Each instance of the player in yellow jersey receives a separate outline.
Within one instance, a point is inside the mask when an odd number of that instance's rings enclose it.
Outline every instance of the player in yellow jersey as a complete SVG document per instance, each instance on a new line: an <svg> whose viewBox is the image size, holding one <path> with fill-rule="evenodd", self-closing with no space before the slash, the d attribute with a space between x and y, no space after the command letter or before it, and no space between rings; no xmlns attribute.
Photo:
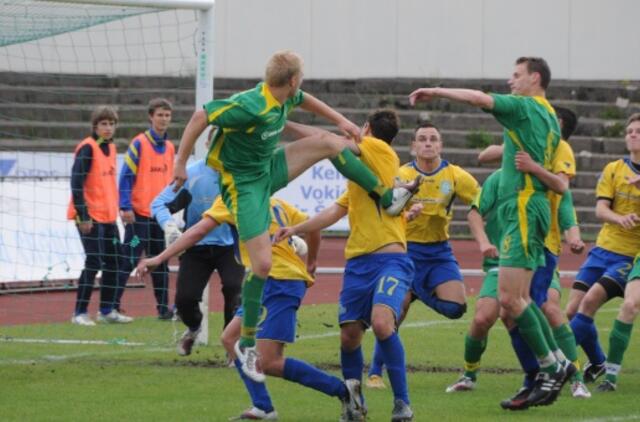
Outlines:
<svg viewBox="0 0 640 422"><path fill-rule="evenodd" d="M450 163L442 158L443 141L439 129L431 123L422 123L415 129L411 147L416 159L402 166L399 172L401 180L413 180L419 175L423 178L420 187L411 200L411 204L421 204L423 211L407 225L407 251L415 266L415 276L410 288L411 294L403 304L401 320L405 318L411 303L418 299L439 313L450 319L458 319L466 312L465 293L462 274L449 242L449 225L452 218L454 200L459 199L466 205L470 204L479 191L479 186L475 178L461 167ZM371 388L384 388L382 377L382 359L377 342L366 385Z"/></svg>
<svg viewBox="0 0 640 422"><path fill-rule="evenodd" d="M528 405L551 404L555 399L557 393L575 371L575 367L563 357L552 350L555 342L546 318L536 304L531 302L528 293L534 271L544 264L544 240L548 233L550 220L549 203L546 193L549 189L562 193L569 187L565 180L547 171L539 174L520 172L516 165L526 152L537 163L548 170L560 140L560 130L554 110L546 98L546 91L551 80L551 71L545 60L539 57L521 57L516 60L513 73L508 82L511 89L511 95L489 94L476 90L448 88L421 88L409 94L409 100L412 105L419 101L443 98L476 106L491 114L504 127L503 136L504 150L499 188L500 208L500 218L504 225L500 249L499 274L499 298L501 306L507 315L516 321L525 340L534 351L540 367L534 386L527 399Z"/></svg>
<svg viewBox="0 0 640 422"><path fill-rule="evenodd" d="M260 357L259 363L266 374L300 384L340 399L344 407L355 413L359 407L359 385L352 380L343 381L305 362L284 356L284 346L295 341L296 314L308 287L312 286L320 240L319 230L307 233L308 250L306 265L298 255L291 239L273 244L273 265L266 283L261 302L262 316L257 328L258 350ZM136 269L140 277L164 262L195 244L220 225L226 223L235 228L235 219L219 196L212 206L203 214L203 218L188 230L158 256L142 260ZM245 375L235 349L241 330L242 309L240 308L221 336L221 340L230 356L236 356L234 363L252 400L252 407L241 414L239 419L252 419L275 420L277 416L265 384L257 382ZM308 217L286 201L272 198L270 202L271 221L268 232L273 235L278 228L306 221ZM240 244L240 258L244 266L249 266L249 256L245 246Z"/></svg>
<svg viewBox="0 0 640 422"><path fill-rule="evenodd" d="M276 240L299 233L304 233L330 226L347 214L351 230L345 250L346 263L339 303L339 321L341 329L341 361L343 378L361 381L364 364L361 343L366 328L371 327L379 343L383 359L387 369L394 396L394 404L391 421L408 421L414 417L409 402L404 350L396 329L401 314L402 304L414 275L413 263L406 253L406 224L403 216L391 216L380 212L368 197L366 192L350 181L345 193L333 204L306 222L281 230ZM363 128L361 144L351 144L363 162L388 186L392 185L399 169L399 158L389 145L399 130L399 121L396 112L383 110L371 114ZM364 407L360 413L343 413L343 421L363 420L366 411Z"/></svg>
<svg viewBox="0 0 640 422"><path fill-rule="evenodd" d="M593 318L600 307L614 297L620 297L624 295L627 277L633 265L633 259L640 249L640 189L632 183L640 174L640 143L636 131L640 121L640 115L636 114L627 119L625 141L630 156L617 160L606 165L599 179L596 189L596 216L604 222L596 241L596 245L589 253L588 257L581 267L576 277L567 306L567 311L576 340L588 356L590 362L585 367L585 381L592 382L605 372L605 356L599 344L597 332Z"/></svg>

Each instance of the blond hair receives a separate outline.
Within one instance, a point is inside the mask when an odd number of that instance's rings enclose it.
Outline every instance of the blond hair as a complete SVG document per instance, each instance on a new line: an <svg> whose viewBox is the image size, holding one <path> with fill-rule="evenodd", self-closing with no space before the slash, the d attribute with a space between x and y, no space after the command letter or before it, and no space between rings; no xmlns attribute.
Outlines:
<svg viewBox="0 0 640 422"><path fill-rule="evenodd" d="M269 85L275 87L281 87L287 85L293 77L302 72L303 60L298 54L290 50L285 50L274 53L270 58L267 64L265 72L265 82Z"/></svg>

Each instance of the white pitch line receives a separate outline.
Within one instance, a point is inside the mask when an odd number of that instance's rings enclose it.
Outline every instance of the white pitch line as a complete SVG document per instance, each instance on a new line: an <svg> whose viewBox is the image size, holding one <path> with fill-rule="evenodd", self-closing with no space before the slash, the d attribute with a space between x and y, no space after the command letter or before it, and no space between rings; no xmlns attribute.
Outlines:
<svg viewBox="0 0 640 422"><path fill-rule="evenodd" d="M616 422L627 421L640 420L640 414L630 414L632 415L620 416L610 416L600 418L582 419L578 420L581 422Z"/></svg>
<svg viewBox="0 0 640 422"><path fill-rule="evenodd" d="M101 340L84 340L62 339L40 339L26 338L4 337L0 337L0 342L13 343L50 344L91 345L110 345L133 346L146 346L146 343L122 341L116 340L109 341Z"/></svg>
<svg viewBox="0 0 640 422"><path fill-rule="evenodd" d="M437 320L435 321L423 321L411 322L401 325L401 328L419 328L440 325L455 324L468 323L468 320L457 320L453 321L441 320ZM338 336L340 335L340 331L333 331L329 332L316 334L302 335L295 340L306 340L315 339Z"/></svg>

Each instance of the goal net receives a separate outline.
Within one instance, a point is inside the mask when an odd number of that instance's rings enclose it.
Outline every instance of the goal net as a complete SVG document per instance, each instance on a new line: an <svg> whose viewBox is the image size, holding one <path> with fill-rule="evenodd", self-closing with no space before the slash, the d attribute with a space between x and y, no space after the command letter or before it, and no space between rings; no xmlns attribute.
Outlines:
<svg viewBox="0 0 640 422"><path fill-rule="evenodd" d="M126 326L82 327L69 324L75 308L77 280L85 264L85 256L76 225L66 217L71 194L70 179L76 144L91 134L90 114L99 104L116 107L120 119L114 138L118 153L118 174L122 168L123 154L133 137L149 128L147 104L151 98L166 97L173 105L173 119L167 135L176 143L196 104L212 98L213 81L210 40L211 18L204 11L213 1L127 1L64 2L21 0L0 1L0 314L1 338L43 339L55 336L63 340L72 340L169 345L182 330L182 324L156 321L156 303L149 279L140 285L132 277L122 299L122 309L136 320ZM96 287L89 306L89 316L95 320L100 292ZM175 278L172 274L169 285L170 304L174 301ZM122 223L118 222L122 239Z"/></svg>

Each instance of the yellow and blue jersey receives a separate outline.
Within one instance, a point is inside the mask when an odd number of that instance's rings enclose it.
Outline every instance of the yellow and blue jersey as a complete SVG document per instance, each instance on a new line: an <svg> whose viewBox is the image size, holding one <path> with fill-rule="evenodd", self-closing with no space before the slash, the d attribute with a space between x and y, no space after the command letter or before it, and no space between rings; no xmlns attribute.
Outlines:
<svg viewBox="0 0 640 422"><path fill-rule="evenodd" d="M366 191L353 182L349 181L346 192L336 201L338 205L348 209L348 216L350 227L350 231L345 250L346 259L368 254L392 243L401 243L406 249L406 219L402 216L392 217L382 211L370 197ZM382 140L371 137L364 137L359 145L361 161L375 173L382 184L388 187L392 187L399 168L399 159L392 147Z"/></svg>
<svg viewBox="0 0 640 422"><path fill-rule="evenodd" d="M556 256L560 254L562 246L561 241L562 232L578 224L571 193L567 191L562 196L550 190L546 193L549 200L551 221L549 232L545 240L545 247ZM559 144L553 159L550 171L555 174L564 173L570 178L575 177L576 171L576 164L574 155L571 147L565 140L561 140Z"/></svg>
<svg viewBox="0 0 640 422"><path fill-rule="evenodd" d="M625 158L610 163L606 165L599 179L596 189L597 199L608 199L611 203L611 208L615 213L623 215L640 212L640 190L628 182L631 178L640 174L633 166L629 159ZM640 249L640 225L630 229L626 229L619 225L605 222L597 237L596 245L608 251L627 256L634 257Z"/></svg>
<svg viewBox="0 0 640 422"><path fill-rule="evenodd" d="M273 245L272 250L272 266L269 276L279 280L304 280L309 288L313 284L314 278L306 271L306 265L296 253L289 238ZM269 228L270 235L274 234L278 228L296 225L308 219L307 215L282 199L271 198L270 209L272 219ZM220 196L218 197L211 207L202 216L211 218L220 224L226 223L230 225L236 224L233 218ZM241 262L246 267L250 267L249 255L244 242L239 242L239 249Z"/></svg>
<svg viewBox="0 0 640 422"><path fill-rule="evenodd" d="M420 174L423 178L419 189L412 199L410 204L421 203L423 208L419 216L413 220L407 223L407 241L419 243L431 243L449 240L449 225L452 218L452 206L456 197L468 206L478 194L480 188L475 178L469 173L460 167L442 160L441 164L434 172L428 173L422 172L417 166L415 161L402 166L399 171L400 178L405 181L413 180Z"/></svg>

